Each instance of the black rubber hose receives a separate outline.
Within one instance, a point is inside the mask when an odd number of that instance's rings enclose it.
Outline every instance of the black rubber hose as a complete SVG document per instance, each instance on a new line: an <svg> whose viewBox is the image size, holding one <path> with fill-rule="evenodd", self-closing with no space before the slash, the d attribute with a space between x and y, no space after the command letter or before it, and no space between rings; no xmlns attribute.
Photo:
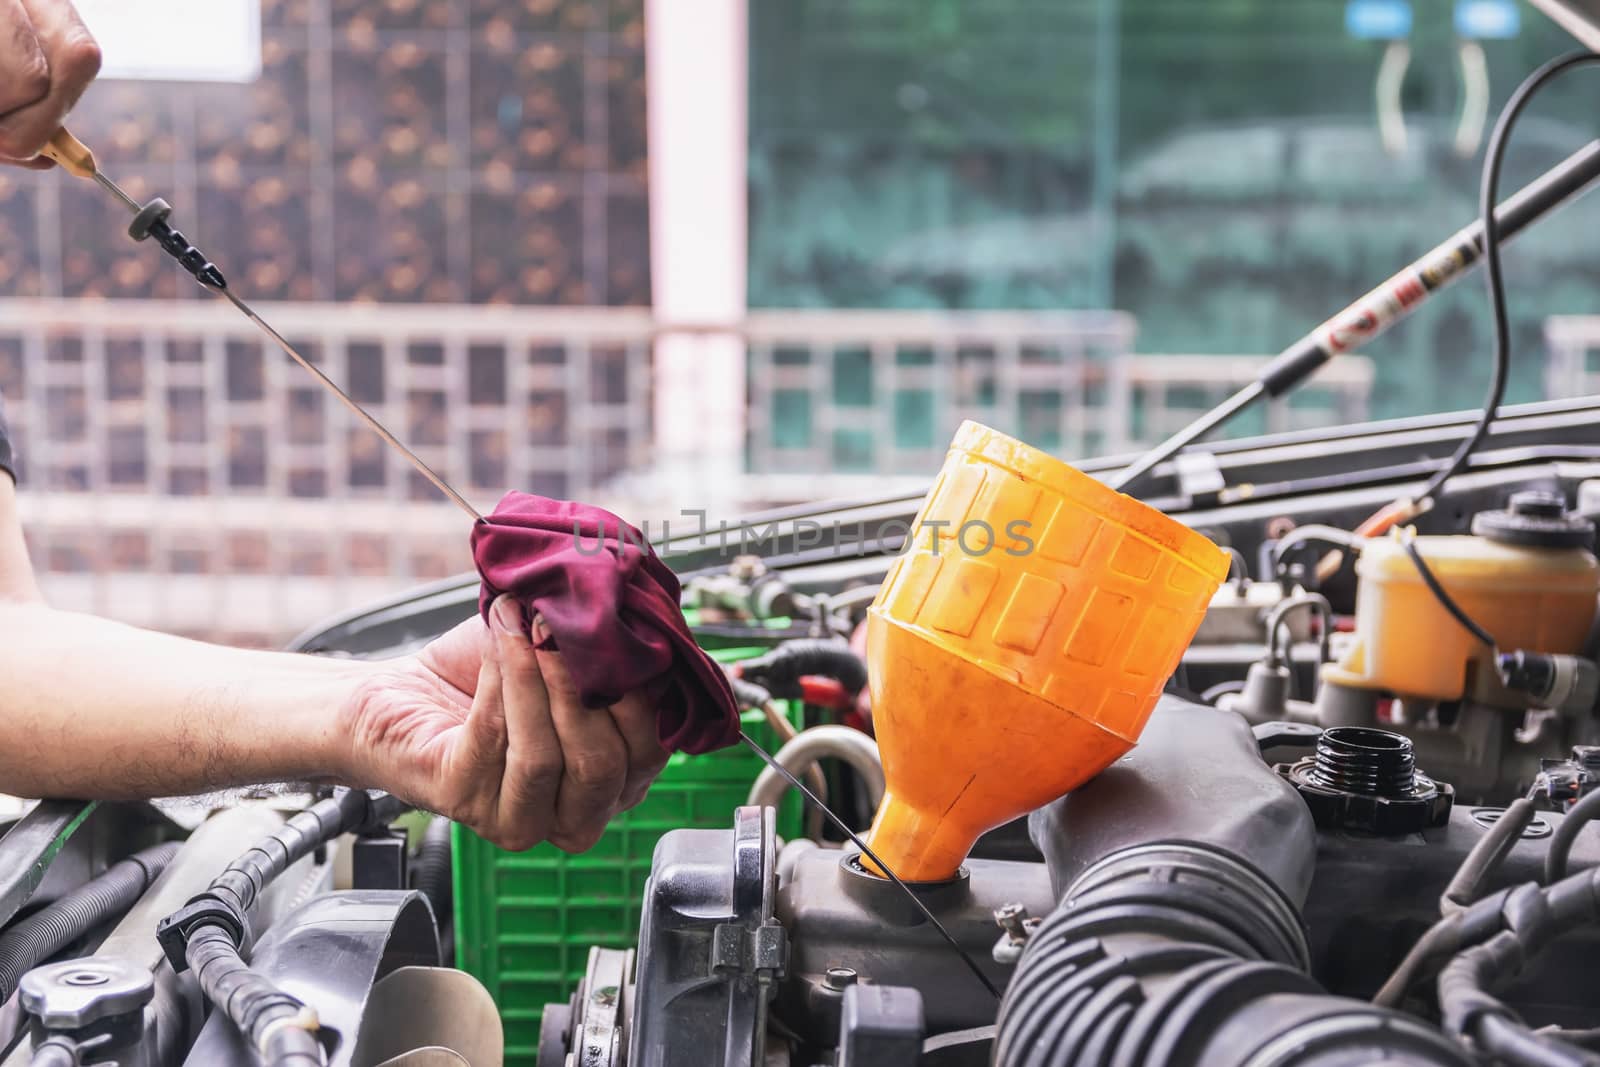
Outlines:
<svg viewBox="0 0 1600 1067"><path fill-rule="evenodd" d="M741 710L762 708L773 699L773 695L760 685L735 676L729 673L729 682Z"/></svg>
<svg viewBox="0 0 1600 1067"><path fill-rule="evenodd" d="M788 641L760 656L737 663L737 671L740 678L757 683L771 692L773 696L792 699L799 696L798 680L803 676L820 675L835 679L852 696L866 686L868 679L864 661L842 641L821 639L797 639Z"/></svg>
<svg viewBox="0 0 1600 1067"><path fill-rule="evenodd" d="M1440 973L1437 985L1440 1012L1446 1032L1459 1035L1500 1061L1526 1067L1598 1067L1600 1056L1550 1036L1536 1035L1490 991L1511 982L1533 958L1559 937L1600 921L1600 869L1590 869L1543 888L1531 882L1503 896L1504 930L1459 954Z"/></svg>
<svg viewBox="0 0 1600 1067"><path fill-rule="evenodd" d="M369 799L361 790L342 790L333 797L316 803L290 818L281 828L264 838L234 861L211 883L206 895L226 899L242 915L250 911L264 887L298 861L353 827L365 817Z"/></svg>
<svg viewBox="0 0 1600 1067"><path fill-rule="evenodd" d="M260 1053L268 1067L321 1067L324 1053L315 1036L315 1024L299 1000L278 988L272 981L253 971L243 959L238 932L219 918L203 918L184 931L183 959L195 973L204 999L225 1013ZM190 905L221 902L242 922L264 888L291 865L346 832L368 826L387 825L411 806L389 795L370 796L362 790L344 789L295 815L233 862Z"/></svg>
<svg viewBox="0 0 1600 1067"><path fill-rule="evenodd" d="M1552 835L1546 854L1545 884L1552 885L1566 877L1570 853L1578 835L1587 824L1600 817L1600 790L1594 790L1584 796L1566 813L1565 817Z"/></svg>
<svg viewBox="0 0 1600 1067"><path fill-rule="evenodd" d="M57 1035L49 1038L38 1045L34 1050L30 1059L30 1067L81 1067L82 1060L76 1044L68 1037Z"/></svg>
<svg viewBox="0 0 1600 1067"><path fill-rule="evenodd" d="M1465 1051L1432 1028L1397 1013L1324 993L1303 969L1305 950L1298 914L1278 887L1238 860L1215 850L1173 844L1138 847L1102 860L1075 881L1061 904L1033 933L1009 983L997 1024L993 1063L1000 1067L1112 1067L1147 1063L1175 1067L1225 1067L1268 1062L1281 1067L1371 1060L1370 1045L1379 1040L1395 1067L1467 1067Z"/></svg>
<svg viewBox="0 0 1600 1067"><path fill-rule="evenodd" d="M413 870L413 887L429 901L440 929L447 925L451 916L453 890L452 877L452 823L447 819L438 816L430 822L424 833Z"/></svg>
<svg viewBox="0 0 1600 1067"><path fill-rule="evenodd" d="M206 1000L224 1010L270 1067L323 1067L323 1052L313 1033L313 1023L289 1024L282 1022L302 1016L306 1006L246 965L228 932L220 926L204 926L193 933L188 943L187 958Z"/></svg>
<svg viewBox="0 0 1600 1067"><path fill-rule="evenodd" d="M146 849L109 867L105 872L0 934L0 1002L9 998L26 972L50 958L87 933L125 914L169 865L182 844L174 842Z"/></svg>
<svg viewBox="0 0 1600 1067"><path fill-rule="evenodd" d="M1477 1038L1482 1047L1494 1060L1523 1067L1593 1067L1600 1062L1600 1056L1553 1039L1537 1037L1534 1033L1504 1017L1486 1014L1477 1027Z"/></svg>

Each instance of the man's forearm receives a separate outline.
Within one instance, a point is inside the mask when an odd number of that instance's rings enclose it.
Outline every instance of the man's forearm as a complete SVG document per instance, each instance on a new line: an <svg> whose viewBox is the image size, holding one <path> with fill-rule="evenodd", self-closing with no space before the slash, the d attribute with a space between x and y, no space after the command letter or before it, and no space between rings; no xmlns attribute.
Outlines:
<svg viewBox="0 0 1600 1067"><path fill-rule="evenodd" d="M336 715L373 667L365 663L218 647L138 629L94 617L52 610L41 603L0 602L0 792L24 796L110 798L181 794L247 783L339 776L349 763Z"/></svg>
<svg viewBox="0 0 1600 1067"><path fill-rule="evenodd" d="M15 485L9 475L0 470L0 601L9 600L39 601L41 597L30 565L22 532L17 516Z"/></svg>

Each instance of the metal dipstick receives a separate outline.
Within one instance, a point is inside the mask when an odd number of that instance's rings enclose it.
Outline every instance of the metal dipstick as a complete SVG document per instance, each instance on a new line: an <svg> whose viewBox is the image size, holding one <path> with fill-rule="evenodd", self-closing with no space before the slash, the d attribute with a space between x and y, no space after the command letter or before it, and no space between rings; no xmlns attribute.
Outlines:
<svg viewBox="0 0 1600 1067"><path fill-rule="evenodd" d="M159 197L142 206L99 169L92 151L63 127L41 153L74 176L92 179L115 196L134 216L127 233L137 242L152 238L206 289L225 298L291 359L295 361L441 493L476 522L487 521L470 502L343 389L300 352L229 287L221 271L169 221L173 208Z"/></svg>

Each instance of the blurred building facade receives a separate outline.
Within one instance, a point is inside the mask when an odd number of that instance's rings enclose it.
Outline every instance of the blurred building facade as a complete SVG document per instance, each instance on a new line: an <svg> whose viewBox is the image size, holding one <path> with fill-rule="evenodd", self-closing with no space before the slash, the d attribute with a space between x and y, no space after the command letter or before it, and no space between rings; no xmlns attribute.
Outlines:
<svg viewBox="0 0 1600 1067"><path fill-rule="evenodd" d="M1487 129L1517 83L1542 62L1575 47L1572 38L1522 0L1205 0L773 0L750 0L750 299L751 307L1116 308L1137 318L1140 353L1275 352L1474 218ZM1488 383L1490 325L1480 277L1430 300L1410 321L1368 346L1378 368L1375 414L1386 417L1477 406ZM1600 197L1588 196L1520 237L1505 255L1516 352L1511 397L1539 398L1545 317L1600 311L1600 268L1589 237L1600 225ZM1577 81L1543 94L1511 138L1502 188L1506 194L1593 139L1592 105ZM1363 9L1393 15L1389 28L1364 24Z"/></svg>
<svg viewBox="0 0 1600 1067"><path fill-rule="evenodd" d="M260 82L240 85L105 81L89 92L71 118L75 131L95 148L101 162L137 199L161 195L176 206L175 222L200 245L228 263L240 289L262 300L641 306L650 302L643 0L262 0L263 71ZM204 299L180 271L124 238L121 208L96 187L50 174L9 173L0 177L0 290L11 296Z"/></svg>
<svg viewBox="0 0 1600 1067"><path fill-rule="evenodd" d="M567 495L601 483L641 455L599 412L627 387L628 366L648 368L649 323L625 311L604 330L612 343L579 353L571 331L531 344L514 328L475 346L458 342L466 305L631 309L650 304L643 0L261 0L262 78L246 85L103 80L87 94L70 121L107 171L138 199L161 195L176 206L175 223L215 258L250 300L295 302L285 325L313 358L337 359L336 375L423 451L449 449L464 485ZM319 391L233 322L153 247L129 242L120 208L92 185L49 174L0 173L0 294L17 304L0 336L0 383L18 438L25 524L48 593L60 602L143 623L250 643L273 643L319 616L407 585L468 569L464 529ZM409 331L332 329L349 303L454 309Z"/></svg>
<svg viewBox="0 0 1600 1067"><path fill-rule="evenodd" d="M1529 15L1513 38L1472 41L1437 12L1418 9L1402 91L1406 143L1385 144L1373 113L1373 73L1397 43L1350 36L1341 4L1082 0L261 0L263 77L251 85L105 81L87 95L72 124L131 193L171 199L179 225L332 374L485 508L507 487L598 500L658 529L682 508L750 506L919 486L960 418L979 418L1070 458L1130 448L1162 436L1254 374L1264 357L1472 215L1478 148L1461 151L1463 55L1479 50L1493 106L1561 37ZM64 603L171 629L269 644L323 614L468 567L461 518L249 330L149 247L128 242L115 204L84 182L0 172L0 384L20 436L27 524L51 594ZM1243 426L1256 431L1446 408L1476 399L1483 338L1478 292L1468 282L1373 347L1374 359L1344 358L1310 391ZM1582 203L1507 254L1510 276L1547 279L1513 301L1519 350L1537 351L1546 314L1595 310L1585 235L1600 203ZM1575 98L1556 95L1550 114L1531 118L1507 181L1522 181L1573 147ZM1516 397L1539 394L1538 359L1520 360Z"/></svg>

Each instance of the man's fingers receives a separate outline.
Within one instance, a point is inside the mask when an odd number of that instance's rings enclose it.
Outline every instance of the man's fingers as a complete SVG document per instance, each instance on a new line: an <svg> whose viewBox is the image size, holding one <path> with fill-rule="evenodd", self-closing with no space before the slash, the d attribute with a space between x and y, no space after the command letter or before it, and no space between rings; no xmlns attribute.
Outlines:
<svg viewBox="0 0 1600 1067"><path fill-rule="evenodd" d="M424 762L418 767L403 762L397 769L402 780L385 786L391 791L415 799L426 799L434 809L488 837L494 837L497 796L505 750L505 726L498 657L491 652L482 656L473 698L465 716L449 733L454 739L437 765ZM387 781L380 770L378 781Z"/></svg>
<svg viewBox="0 0 1600 1067"><path fill-rule="evenodd" d="M628 757L628 771L621 800L624 809L632 808L642 800L649 786L665 767L670 755L660 744L655 700L643 693L632 693L611 708L611 715L626 746Z"/></svg>
<svg viewBox="0 0 1600 1067"><path fill-rule="evenodd" d="M0 113L0 156L22 159L34 157L56 132L83 92L99 73L101 62L100 49L68 0L0 0L4 3L18 2L30 20L35 38L47 64L45 93L42 97Z"/></svg>
<svg viewBox="0 0 1600 1067"><path fill-rule="evenodd" d="M553 830L565 763L562 744L552 719L551 702L539 659L524 629L521 610L513 598L501 597L490 608L493 638L501 665L500 685L505 707L506 746L497 817L501 838L515 848L528 848L548 838Z"/></svg>
<svg viewBox="0 0 1600 1067"><path fill-rule="evenodd" d="M507 744L507 726L499 655L490 643L482 659L472 703L464 726L465 742L461 750L462 771L474 776L474 782L483 782L482 773L499 765L503 760Z"/></svg>
<svg viewBox="0 0 1600 1067"><path fill-rule="evenodd" d="M31 159L13 159L0 156L0 165L38 171L50 170L57 165L54 161L43 156L38 156Z"/></svg>
<svg viewBox="0 0 1600 1067"><path fill-rule="evenodd" d="M21 0L0 0L0 119L14 111L37 104L47 97L50 87L50 65L36 34L31 17Z"/></svg>
<svg viewBox="0 0 1600 1067"><path fill-rule="evenodd" d="M628 749L612 717L603 710L582 707L576 686L557 652L535 651L549 696L551 714L566 763L557 804L556 832L551 839L568 851L582 851L594 845L617 808L628 776ZM534 644L543 644L546 636L542 620L535 620Z"/></svg>
<svg viewBox="0 0 1600 1067"><path fill-rule="evenodd" d="M482 659L472 703L462 727L462 742L452 753L444 769L442 783L426 783L436 789L441 787L447 814L477 831L489 835L497 831L498 784L502 778L506 747L506 726L499 659L491 644Z"/></svg>

